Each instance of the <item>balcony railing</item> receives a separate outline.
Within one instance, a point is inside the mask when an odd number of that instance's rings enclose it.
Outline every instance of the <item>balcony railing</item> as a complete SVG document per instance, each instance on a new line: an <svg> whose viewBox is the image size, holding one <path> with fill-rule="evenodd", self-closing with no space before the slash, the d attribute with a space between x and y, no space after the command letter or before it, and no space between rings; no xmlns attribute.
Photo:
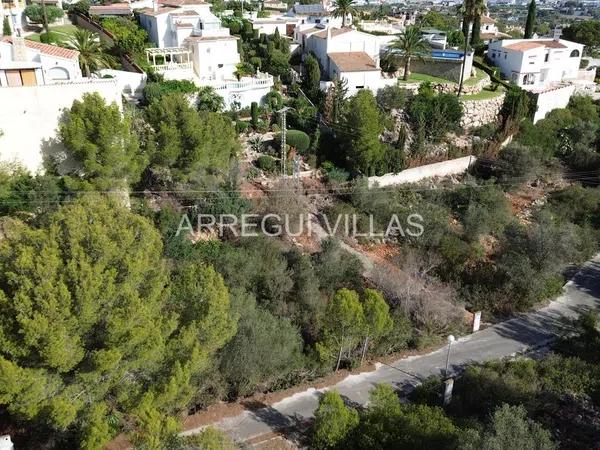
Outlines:
<svg viewBox="0 0 600 450"><path fill-rule="evenodd" d="M169 71L174 70L179 70L192 69L194 63L190 62L186 62L184 63L172 63L162 64L152 65L153 69L160 73L161 72Z"/></svg>
<svg viewBox="0 0 600 450"><path fill-rule="evenodd" d="M218 81L216 80L207 82L216 90L243 90L255 88L259 88L271 86L275 83L272 75L262 74L261 76L240 80L242 81Z"/></svg>

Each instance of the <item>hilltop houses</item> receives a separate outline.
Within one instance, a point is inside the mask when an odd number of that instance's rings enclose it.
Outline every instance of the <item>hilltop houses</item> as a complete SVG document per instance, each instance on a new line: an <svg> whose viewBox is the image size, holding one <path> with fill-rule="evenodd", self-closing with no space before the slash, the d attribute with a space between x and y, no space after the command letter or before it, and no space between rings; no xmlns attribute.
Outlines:
<svg viewBox="0 0 600 450"><path fill-rule="evenodd" d="M259 73L255 76L238 79L236 75L236 66L241 62L238 50L238 37L231 35L229 29L221 25L221 20L210 11L210 5L200 0L166 0L161 3L155 0L152 7L139 10L140 25L147 30L151 40L158 46L147 50L148 60L157 72L161 73L168 79L186 79L194 82L199 86L212 86L223 98L228 106L248 107L253 102L261 102L274 84L273 76L265 73Z"/></svg>

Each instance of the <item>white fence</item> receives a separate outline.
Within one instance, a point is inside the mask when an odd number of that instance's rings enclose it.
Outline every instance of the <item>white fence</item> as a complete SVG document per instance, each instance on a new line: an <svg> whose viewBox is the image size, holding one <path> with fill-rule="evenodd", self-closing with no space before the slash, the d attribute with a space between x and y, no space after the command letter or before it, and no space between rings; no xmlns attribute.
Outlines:
<svg viewBox="0 0 600 450"><path fill-rule="evenodd" d="M411 183L419 181L427 178L440 177L465 173L472 165L476 160L476 156L468 156L450 160L407 169L398 173L391 173L380 176L368 177L368 183L369 187L373 187L377 186L382 187L400 184Z"/></svg>

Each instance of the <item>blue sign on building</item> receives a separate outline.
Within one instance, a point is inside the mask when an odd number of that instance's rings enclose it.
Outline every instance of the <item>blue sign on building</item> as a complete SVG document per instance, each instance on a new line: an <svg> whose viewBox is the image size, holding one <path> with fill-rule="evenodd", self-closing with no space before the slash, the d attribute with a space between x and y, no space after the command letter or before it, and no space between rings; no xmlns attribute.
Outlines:
<svg viewBox="0 0 600 450"><path fill-rule="evenodd" d="M460 60L463 58L464 52L455 51L441 50L433 50L430 55L434 58L449 59L456 60Z"/></svg>

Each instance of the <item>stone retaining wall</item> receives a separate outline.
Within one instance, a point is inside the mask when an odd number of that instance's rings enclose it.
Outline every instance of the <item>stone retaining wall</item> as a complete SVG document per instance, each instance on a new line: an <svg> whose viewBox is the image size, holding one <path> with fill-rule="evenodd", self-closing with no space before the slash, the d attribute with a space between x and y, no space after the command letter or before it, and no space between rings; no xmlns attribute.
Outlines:
<svg viewBox="0 0 600 450"><path fill-rule="evenodd" d="M461 100L464 109L464 113L460 123L461 127L468 129L471 128L475 128L493 122L497 120L504 101L505 94L503 93L500 95L491 99L481 100Z"/></svg>

